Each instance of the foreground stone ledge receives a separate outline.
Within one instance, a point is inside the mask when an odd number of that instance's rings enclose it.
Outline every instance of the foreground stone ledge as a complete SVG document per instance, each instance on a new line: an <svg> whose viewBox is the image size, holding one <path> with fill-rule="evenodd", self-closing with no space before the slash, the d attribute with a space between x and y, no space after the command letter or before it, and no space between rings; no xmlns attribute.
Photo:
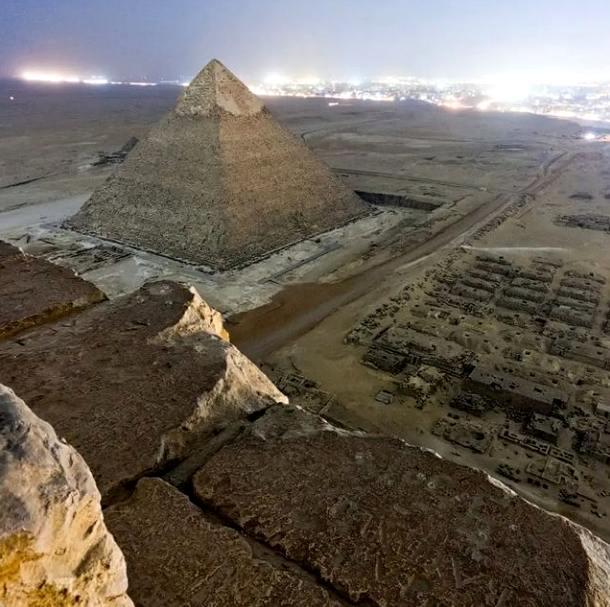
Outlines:
<svg viewBox="0 0 610 607"><path fill-rule="evenodd" d="M607 545L582 528L532 506L480 472L462 467L393 439L363 436L325 428L315 430L319 423L306 421L301 432L293 420L286 429L265 415L244 439L224 448L209 460L194 478L194 490L199 500L240 528L319 576L355 603L384 606L401 605L565 607L610 605L610 553ZM306 420L312 417L298 410L293 415Z"/></svg>
<svg viewBox="0 0 610 607"><path fill-rule="evenodd" d="M53 425L57 432L77 448L89 465L104 497L125 483L187 456L193 444L204 439L206 433L277 403L283 403L287 400L257 368L227 341L219 314L206 305L195 291L174 283L160 282L148 285L131 295L99 305L73 318L27 334L17 342L7 342L0 347L0 380L14 387L28 402L34 411Z"/></svg>
<svg viewBox="0 0 610 607"><path fill-rule="evenodd" d="M103 300L105 296L97 287L75 275L72 271L39 258L24 254L17 248L0 240L0 339L4 339L32 327L47 323Z"/></svg>
<svg viewBox="0 0 610 607"><path fill-rule="evenodd" d="M36 417L10 389L0 385L0 605L8 607L129 607L133 605L126 594L127 580L123 556L105 526L100 505L100 497L91 474L82 458L74 449L59 440L50 425Z"/></svg>
<svg viewBox="0 0 610 607"><path fill-rule="evenodd" d="M187 605L194 607L297 607L337 607L341 604L330 599L326 590L320 587L309 577L285 566L278 558L259 550L235 531L218 523L210 522L199 508L192 504L187 497L160 479L141 479L131 499L106 509L106 518L109 526L126 555L131 595L136 603L148 607L180 607Z"/></svg>

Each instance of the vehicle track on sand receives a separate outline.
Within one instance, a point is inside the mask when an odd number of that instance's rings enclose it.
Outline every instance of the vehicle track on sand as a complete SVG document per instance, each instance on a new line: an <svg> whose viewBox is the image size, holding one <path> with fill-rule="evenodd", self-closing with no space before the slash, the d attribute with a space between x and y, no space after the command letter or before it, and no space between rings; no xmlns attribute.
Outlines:
<svg viewBox="0 0 610 607"><path fill-rule="evenodd" d="M367 268L361 272L336 283L298 283L287 285L275 295L270 303L235 316L229 319L229 329L233 343L251 359L260 360L311 330L324 319L342 307L359 299L378 287L395 270L432 257L440 250L463 239L465 235L481 227L490 219L505 211L524 195L535 195L556 180L579 155L562 152L541 165L535 178L524 188L513 194L500 193L453 223L442 228L426 241L414 245L395 257Z"/></svg>

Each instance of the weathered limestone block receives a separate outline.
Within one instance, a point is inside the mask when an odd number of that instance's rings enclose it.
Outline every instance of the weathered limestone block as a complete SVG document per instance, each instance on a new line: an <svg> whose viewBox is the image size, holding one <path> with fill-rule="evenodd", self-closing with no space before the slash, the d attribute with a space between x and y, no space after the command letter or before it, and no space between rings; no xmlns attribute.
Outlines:
<svg viewBox="0 0 610 607"><path fill-rule="evenodd" d="M179 340L188 335L192 335L200 333L203 331L217 336L226 341L229 341L229 334L224 326L224 321L221 313L217 311L207 304L201 297L194 287L190 287L189 290L192 296L191 300L183 315L175 325L169 327L160 333L158 337L159 342L169 341L173 338Z"/></svg>
<svg viewBox="0 0 610 607"><path fill-rule="evenodd" d="M210 520L183 494L160 479L141 479L131 499L106 509L106 517L110 528L126 555L130 584L130 593L136 603L148 607L256 607L260 606L287 607L337 607L341 604L331 599L328 592L317 584L312 577L296 569L289 568L276 556L246 539L234 530Z"/></svg>
<svg viewBox="0 0 610 607"><path fill-rule="evenodd" d="M0 241L0 340L29 328L52 321L105 299L104 295L97 287L75 275L72 271L39 258L24 254L18 249L7 243Z"/></svg>
<svg viewBox="0 0 610 607"><path fill-rule="evenodd" d="M276 415L275 408L256 422L249 435L217 452L194 477L195 493L201 502L245 531L316 574L329 585L341 591L344 598L359 604L386 606L405 605L559 607L610 606L610 547L586 530L529 504L482 473L447 461L393 439L360 435L323 428L305 421L302 433L293 419L286 432L267 418ZM307 413L296 411L297 417L307 417Z"/></svg>
<svg viewBox="0 0 610 607"><path fill-rule="evenodd" d="M0 385L0 605L8 607L128 607L133 605L126 594L127 582L124 557L104 524L100 503L100 495L90 472L82 458L73 448L59 440L50 425L36 417L10 389Z"/></svg>
<svg viewBox="0 0 610 607"><path fill-rule="evenodd" d="M85 457L104 496L124 483L161 468L170 462L186 457L195 443L205 440L205 434L274 404L288 402L260 370L226 340L218 314L206 305L195 291L171 282L149 284L133 294L96 306L72 319L28 334L17 342L7 342L0 347L0 381L12 386L25 398L36 413L51 423Z"/></svg>

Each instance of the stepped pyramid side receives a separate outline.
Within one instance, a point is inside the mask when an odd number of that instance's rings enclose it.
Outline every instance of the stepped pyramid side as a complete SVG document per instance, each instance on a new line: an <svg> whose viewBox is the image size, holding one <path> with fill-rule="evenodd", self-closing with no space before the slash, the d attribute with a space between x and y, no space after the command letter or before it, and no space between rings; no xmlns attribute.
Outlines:
<svg viewBox="0 0 610 607"><path fill-rule="evenodd" d="M351 191L293 134L274 120L261 101L218 61L212 61L192 82L174 108L134 149L116 173L96 191L86 205L67 223L75 229L193 263L223 269L247 263L307 237L332 229L366 213L367 206Z"/></svg>
<svg viewBox="0 0 610 607"><path fill-rule="evenodd" d="M265 109L261 100L257 97L231 72L217 60L212 60L196 77L185 91L174 110L177 115L188 117L216 116L222 112L235 116L251 116L262 113Z"/></svg>

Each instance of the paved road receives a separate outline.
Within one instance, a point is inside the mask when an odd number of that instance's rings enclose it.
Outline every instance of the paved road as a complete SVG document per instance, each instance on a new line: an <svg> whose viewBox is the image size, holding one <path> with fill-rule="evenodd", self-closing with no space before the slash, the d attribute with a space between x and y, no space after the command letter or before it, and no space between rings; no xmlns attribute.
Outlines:
<svg viewBox="0 0 610 607"><path fill-rule="evenodd" d="M234 317L229 327L233 342L247 355L256 360L260 360L306 333L338 309L362 297L374 289L396 269L404 266L411 265L433 256L445 247L462 240L464 236L482 226L492 217L499 214L524 194L535 194L549 185L573 162L577 155L564 152L554 157L541 166L536 177L530 184L515 194L499 194L453 223L441 229L425 242L415 245L396 257L367 269L340 282L327 284L304 283L288 285L274 297L271 303Z"/></svg>

